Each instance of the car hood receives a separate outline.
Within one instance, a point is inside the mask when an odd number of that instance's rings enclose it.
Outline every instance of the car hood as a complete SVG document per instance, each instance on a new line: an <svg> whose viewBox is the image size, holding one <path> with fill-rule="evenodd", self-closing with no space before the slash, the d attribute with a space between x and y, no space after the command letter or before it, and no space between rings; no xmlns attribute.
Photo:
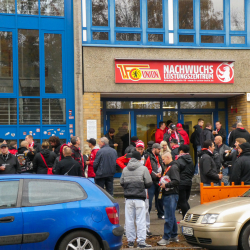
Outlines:
<svg viewBox="0 0 250 250"><path fill-rule="evenodd" d="M250 205L250 197L236 197L234 198L230 198L212 202L201 205L191 208L188 212L188 213L195 214L200 214L200 215L209 213L213 213L218 214L223 212L228 209L234 209L238 211L241 210L241 207L245 207L245 205Z"/></svg>

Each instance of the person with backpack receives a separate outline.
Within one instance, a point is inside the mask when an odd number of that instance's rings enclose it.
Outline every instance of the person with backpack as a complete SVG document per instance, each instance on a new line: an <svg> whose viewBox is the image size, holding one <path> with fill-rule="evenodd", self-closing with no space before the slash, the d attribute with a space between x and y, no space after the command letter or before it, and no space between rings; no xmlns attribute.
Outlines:
<svg viewBox="0 0 250 250"><path fill-rule="evenodd" d="M55 174L60 175L64 175L77 176L82 177L82 171L80 163L75 160L71 157L72 153L72 152L71 148L67 147L64 147L63 150L64 159L57 163L56 167Z"/></svg>
<svg viewBox="0 0 250 250"><path fill-rule="evenodd" d="M49 142L46 141L42 143L42 150L38 153L35 156L33 163L34 172L38 174L52 174L52 171L54 163L57 157L57 156L54 152L49 150L49 146L50 146Z"/></svg>
<svg viewBox="0 0 250 250"><path fill-rule="evenodd" d="M29 144L27 141L23 141L21 142L21 146L17 151L16 156L20 166L21 172L21 174L32 174L34 171L33 166L33 162L32 162L34 158L36 153L34 149L29 148Z"/></svg>

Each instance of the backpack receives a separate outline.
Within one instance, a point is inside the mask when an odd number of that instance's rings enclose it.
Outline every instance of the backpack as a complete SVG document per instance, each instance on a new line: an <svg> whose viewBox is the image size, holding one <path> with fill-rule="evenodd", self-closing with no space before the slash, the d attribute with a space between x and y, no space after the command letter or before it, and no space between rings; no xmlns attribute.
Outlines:
<svg viewBox="0 0 250 250"><path fill-rule="evenodd" d="M17 152L16 156L20 166L21 170L21 172L32 171L33 169L33 163L30 161L29 160L27 157L27 153L24 152L23 154L18 154Z"/></svg>
<svg viewBox="0 0 250 250"><path fill-rule="evenodd" d="M195 130L191 135L190 142L193 144L195 144L196 132Z"/></svg>

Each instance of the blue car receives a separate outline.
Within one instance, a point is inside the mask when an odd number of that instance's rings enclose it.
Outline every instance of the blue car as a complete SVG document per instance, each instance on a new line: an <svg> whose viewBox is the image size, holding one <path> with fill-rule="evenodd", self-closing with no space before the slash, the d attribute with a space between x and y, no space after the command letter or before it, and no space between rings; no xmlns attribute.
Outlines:
<svg viewBox="0 0 250 250"><path fill-rule="evenodd" d="M0 180L0 249L9 250L95 250L119 250L122 245L123 228L119 224L119 206L113 198L107 193L89 180L84 178L52 175L1 175Z"/></svg>

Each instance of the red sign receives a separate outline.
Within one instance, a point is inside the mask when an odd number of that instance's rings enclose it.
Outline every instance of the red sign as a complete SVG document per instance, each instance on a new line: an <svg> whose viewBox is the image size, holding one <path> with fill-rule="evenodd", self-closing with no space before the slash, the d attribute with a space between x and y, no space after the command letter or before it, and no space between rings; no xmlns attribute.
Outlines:
<svg viewBox="0 0 250 250"><path fill-rule="evenodd" d="M202 84L206 83L211 84L230 84L234 83L234 61L220 61L174 61L152 60L133 60L115 59L115 83L189 83Z"/></svg>

